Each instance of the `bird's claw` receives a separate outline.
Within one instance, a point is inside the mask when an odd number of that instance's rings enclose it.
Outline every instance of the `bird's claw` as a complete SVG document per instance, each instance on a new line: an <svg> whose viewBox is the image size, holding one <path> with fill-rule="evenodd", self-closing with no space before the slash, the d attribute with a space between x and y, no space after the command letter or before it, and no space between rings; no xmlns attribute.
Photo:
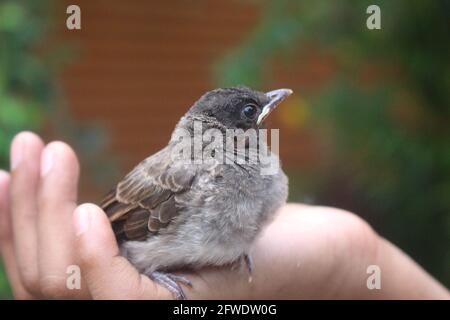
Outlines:
<svg viewBox="0 0 450 320"><path fill-rule="evenodd" d="M180 284L180 283L192 288L192 284L190 280L182 276L172 274L155 271L148 274L149 278L158 284L162 286L172 293L176 300L186 300L187 298Z"/></svg>
<svg viewBox="0 0 450 320"><path fill-rule="evenodd" d="M247 268L248 272L250 275L251 276L253 272L253 261L250 255L248 254L244 254L242 258Z"/></svg>

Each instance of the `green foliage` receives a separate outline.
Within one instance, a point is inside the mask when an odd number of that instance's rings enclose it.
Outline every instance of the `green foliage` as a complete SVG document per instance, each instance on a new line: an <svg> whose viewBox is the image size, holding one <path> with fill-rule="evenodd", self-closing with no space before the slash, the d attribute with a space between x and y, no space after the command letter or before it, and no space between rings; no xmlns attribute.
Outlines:
<svg viewBox="0 0 450 320"><path fill-rule="evenodd" d="M46 36L49 26L48 8L50 1L33 1L0 1L0 167L4 168L8 167L9 144L16 133L22 130L38 130L42 122L43 114L51 103L51 98L54 94L51 83L52 79L51 65L36 53L38 44ZM5 275L0 268L0 297L6 297L10 296Z"/></svg>
<svg viewBox="0 0 450 320"><path fill-rule="evenodd" d="M232 52L219 63L216 68L217 80L222 86L229 86L235 84L244 84L255 86L260 85L264 72L263 68L275 53L290 51L292 48L293 41L297 38L301 30L300 22L295 15L287 15L284 1L272 1L267 3L261 19L262 23L257 26L251 35L243 45Z"/></svg>
<svg viewBox="0 0 450 320"><path fill-rule="evenodd" d="M105 161L103 152L105 141L105 137L101 129L88 124L81 125L70 119L59 88L56 84L55 77L71 57L66 45L51 46L46 41L46 36L52 32L54 9L58 8L56 2L52 0L22 0L18 1L8 0L0 0L0 168L8 168L9 146L12 139L17 132L24 130L30 130L39 132L45 125L57 131L59 138L68 141L81 155L84 169L89 171L91 178L100 183L114 169L112 164L109 160ZM10 296L5 275L0 267L0 298ZM95 170L101 166L102 170Z"/></svg>
<svg viewBox="0 0 450 320"><path fill-rule="evenodd" d="M41 120L40 111L43 107L48 105L52 91L49 85L51 75L45 63L41 63L36 56L34 50L38 42L44 35L48 26L45 22L47 18L43 13L49 1L23 1L19 2L3 1L0 4L0 138L0 167L7 167L8 150L10 141L15 133L24 129L37 129ZM34 16L34 12L41 12L42 16L38 18Z"/></svg>
<svg viewBox="0 0 450 320"><path fill-rule="evenodd" d="M10 288L8 282L8 280L6 276L3 265L0 262L0 299L5 298L10 298L11 296Z"/></svg>
<svg viewBox="0 0 450 320"><path fill-rule="evenodd" d="M311 172L292 173L302 180L291 183L317 202L336 205L361 213L385 236L399 245L442 281L450 285L450 160L450 100L450 38L449 1L405 1L311 1L283 0L263 2L261 23L243 44L218 63L218 82L222 85L238 84L261 85L270 78L270 62L277 58L288 63L294 61L289 58L301 53L305 44L314 44L318 50L332 54L338 65L333 76L312 92L295 91L306 96L310 106L309 130L314 133L323 147L323 158ZM373 3L381 7L382 30L371 31L366 28L366 8ZM363 71L369 68L376 73L364 84ZM291 194L298 195L299 190L292 190Z"/></svg>
<svg viewBox="0 0 450 320"><path fill-rule="evenodd" d="M0 8L0 167L4 168L8 167L8 150L11 139L17 132L25 129L32 130L39 129L42 118L42 111L49 105L53 90L50 84L52 71L44 61L39 59L35 51L36 47L47 31L48 27L48 17L46 13L50 1L33 1L0 1ZM5 275L0 268L0 297L10 297Z"/></svg>

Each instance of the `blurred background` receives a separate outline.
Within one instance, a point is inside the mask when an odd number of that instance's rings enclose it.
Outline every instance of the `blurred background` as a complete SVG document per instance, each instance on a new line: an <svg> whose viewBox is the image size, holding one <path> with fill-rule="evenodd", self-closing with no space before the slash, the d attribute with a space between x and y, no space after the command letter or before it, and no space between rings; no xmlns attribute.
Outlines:
<svg viewBox="0 0 450 320"><path fill-rule="evenodd" d="M202 93L215 87L242 84L266 91L283 87L292 88L295 93L270 118L269 127L280 128L280 151L284 167L290 178L290 201L335 206L352 211L366 219L379 233L399 246L448 287L450 278L450 2L443 0L349 1L251 0L108 1L0 0L0 168L8 168L9 146L12 137L20 130L35 130L48 141L58 139L69 142L79 155L82 166L81 200L98 202L111 185L141 160L165 145L177 120ZM81 30L68 30L66 9L71 3L81 7ZM372 3L381 7L381 30L368 30L366 9ZM5 275L0 268L0 298L10 298L10 293Z"/></svg>

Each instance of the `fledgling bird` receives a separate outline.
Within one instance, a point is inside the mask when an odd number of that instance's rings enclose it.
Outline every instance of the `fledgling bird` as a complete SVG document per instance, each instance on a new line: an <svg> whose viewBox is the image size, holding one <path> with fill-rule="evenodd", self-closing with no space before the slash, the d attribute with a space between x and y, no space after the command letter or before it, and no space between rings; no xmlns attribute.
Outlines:
<svg viewBox="0 0 450 320"><path fill-rule="evenodd" d="M248 254L251 244L279 207L286 202L288 190L288 179L279 166L279 157L270 152L271 158L279 167L273 174L261 174L262 162L258 161L239 162L235 144L232 149L223 147L223 156L230 161L212 157L209 161L190 161L172 156L179 145L179 132L185 132L194 137L196 121L202 124L201 135L211 128L225 134L230 129L254 130L258 132L267 116L283 100L293 92L289 89L281 89L263 93L244 87L234 87L213 90L203 95L178 122L167 146L138 164L103 200L101 205L109 217L120 246L120 251L138 270L169 290L178 300L186 298L180 284L191 285L187 279L170 273L181 269L195 270L208 266L223 266L244 260L251 273L251 260ZM194 148L191 160L202 155L206 146L202 141L200 148ZM247 156L258 151L246 141L244 148Z"/></svg>

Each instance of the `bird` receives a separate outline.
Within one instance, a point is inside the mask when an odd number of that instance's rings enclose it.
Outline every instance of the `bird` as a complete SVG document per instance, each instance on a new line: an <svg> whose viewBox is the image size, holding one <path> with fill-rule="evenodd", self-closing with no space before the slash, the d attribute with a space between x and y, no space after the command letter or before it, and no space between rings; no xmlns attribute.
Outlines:
<svg viewBox="0 0 450 320"><path fill-rule="evenodd" d="M102 200L101 205L108 217L119 245L121 255L128 259L137 270L170 291L175 299L188 299L181 284L191 288L192 284L187 278L173 273L179 270L197 270L210 266L219 267L243 262L251 275L253 268L253 263L249 252L252 244L265 226L271 221L278 209L286 203L288 192L288 179L281 168L279 157L268 148L266 140L260 138L259 133L265 130L264 122L270 113L287 97L293 93L291 89L281 89L264 92L254 90L244 86L213 89L202 95L189 109L176 125L167 146L142 161L121 180ZM231 144L220 144L220 138L216 142L217 149L205 151L210 144L202 140L207 132L226 135L231 131ZM277 169L263 175L264 163L257 156L261 150L268 151L270 162ZM193 138L180 148L180 137ZM250 131L257 137L256 147L252 143ZM182 156L180 150L188 151ZM209 152L210 157L204 157Z"/></svg>

